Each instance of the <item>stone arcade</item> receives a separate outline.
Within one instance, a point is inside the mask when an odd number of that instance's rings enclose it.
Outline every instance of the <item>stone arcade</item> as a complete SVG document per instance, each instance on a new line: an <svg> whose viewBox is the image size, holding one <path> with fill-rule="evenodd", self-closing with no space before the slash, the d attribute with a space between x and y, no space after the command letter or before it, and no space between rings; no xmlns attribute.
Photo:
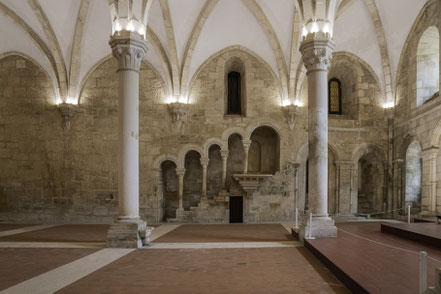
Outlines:
<svg viewBox="0 0 441 294"><path fill-rule="evenodd" d="M164 235L169 228L201 228L206 224L226 225L232 223L254 224L283 223L290 229L299 217L298 238L335 238L340 234L338 222L384 219L407 220L409 208L412 220L441 214L441 141L440 58L441 0L32 0L0 0L0 115L0 224L57 225L106 224L106 246L110 248L139 248L148 246L150 234Z"/></svg>

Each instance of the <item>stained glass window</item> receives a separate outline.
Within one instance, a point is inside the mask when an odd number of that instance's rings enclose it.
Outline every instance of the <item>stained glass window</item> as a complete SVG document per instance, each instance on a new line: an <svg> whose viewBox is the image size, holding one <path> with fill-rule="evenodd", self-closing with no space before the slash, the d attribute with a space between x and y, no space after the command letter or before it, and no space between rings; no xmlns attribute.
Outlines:
<svg viewBox="0 0 441 294"><path fill-rule="evenodd" d="M342 109L341 100L342 96L341 91L341 83L338 79L334 78L329 81L329 95L328 99L329 105L329 113L332 114L342 114Z"/></svg>

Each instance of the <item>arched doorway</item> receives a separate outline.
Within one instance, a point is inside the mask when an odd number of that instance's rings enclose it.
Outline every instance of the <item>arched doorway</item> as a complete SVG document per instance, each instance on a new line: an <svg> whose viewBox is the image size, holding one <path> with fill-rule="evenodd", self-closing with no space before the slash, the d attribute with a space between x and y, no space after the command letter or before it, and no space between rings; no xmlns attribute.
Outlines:
<svg viewBox="0 0 441 294"><path fill-rule="evenodd" d="M406 161L405 194L405 199L406 207L410 205L414 208L420 209L421 205L421 198L422 176L422 161L421 154L422 150L421 146L419 142L413 141L408 147L406 154Z"/></svg>
<svg viewBox="0 0 441 294"><path fill-rule="evenodd" d="M252 133L250 138L251 140L251 144L249 152L248 163L248 172L251 173L274 174L279 170L280 154L280 140L278 135L274 129L270 127L266 126L262 126L255 129Z"/></svg>
<svg viewBox="0 0 441 294"><path fill-rule="evenodd" d="M371 152L365 154L359 159L358 164L358 203L357 212L360 214L370 214L385 211L386 205L383 193L384 177L384 171L382 162L377 157L375 153Z"/></svg>
<svg viewBox="0 0 441 294"><path fill-rule="evenodd" d="M176 165L173 161L165 160L161 165L162 186L163 196L163 202L162 207L164 208L162 220L167 222L167 219L176 218L176 210L178 207L178 178L176 172Z"/></svg>
<svg viewBox="0 0 441 294"><path fill-rule="evenodd" d="M200 160L201 156L199 152L192 150L187 152L185 156L185 171L184 179L183 204L184 210L190 210L190 207L197 207L200 202L202 191L202 166Z"/></svg>

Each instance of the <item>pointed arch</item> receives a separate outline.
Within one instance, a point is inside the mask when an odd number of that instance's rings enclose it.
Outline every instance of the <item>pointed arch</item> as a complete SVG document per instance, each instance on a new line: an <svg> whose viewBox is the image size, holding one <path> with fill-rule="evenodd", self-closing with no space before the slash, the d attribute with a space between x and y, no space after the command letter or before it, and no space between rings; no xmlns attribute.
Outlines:
<svg viewBox="0 0 441 294"><path fill-rule="evenodd" d="M204 5L194 25L186 46L183 57L182 65L181 80L181 95L187 95L188 91L190 87L188 87L190 65L194 50L195 47L203 27L208 17L219 0L207 0Z"/></svg>
<svg viewBox="0 0 441 294"><path fill-rule="evenodd" d="M54 57L51 51L45 43L35 31L21 18L12 10L4 4L0 2L0 11L7 17L8 17L23 30L25 34L29 35L32 41L34 41L37 46L42 52L46 56L50 63L54 72L56 79L56 83L55 92L57 93L59 92L60 84L59 72L57 70L56 62Z"/></svg>
<svg viewBox="0 0 441 294"><path fill-rule="evenodd" d="M392 72L390 62L389 52L388 48L387 41L383 26L375 0L364 0L368 8L371 18L373 22L377 38L378 44L380 49L383 68L384 82L384 91L386 100L385 102L393 102L393 83Z"/></svg>
<svg viewBox="0 0 441 294"><path fill-rule="evenodd" d="M168 0L161 0L159 1L162 12L165 27L169 49L170 59L169 58L170 69L171 67L172 94L175 96L179 95L180 83L180 78L179 63L177 54L176 43L173 25L169 7Z"/></svg>
<svg viewBox="0 0 441 294"><path fill-rule="evenodd" d="M86 19L90 3L91 0L81 0L80 8L78 14L73 41L71 56L70 73L69 77L70 77L68 92L70 98L76 99L76 103L79 103L78 89L79 85L79 75L80 57L81 43L83 38L83 34L86 21L84 20Z"/></svg>
<svg viewBox="0 0 441 294"><path fill-rule="evenodd" d="M278 66L281 86L282 90L282 97L288 97L288 77L287 66L285 58L283 52L281 48L280 42L270 22L262 9L255 0L241 0L248 8L256 18L265 33L272 48Z"/></svg>
<svg viewBox="0 0 441 294"><path fill-rule="evenodd" d="M49 43L49 47L54 57L55 63L55 68L58 74L59 83L60 91L60 97L62 101L66 102L67 97L68 93L68 75L62 52L58 41L55 33L52 27L48 18L43 9L37 0L28 0L28 3L34 12L42 27L47 37Z"/></svg>

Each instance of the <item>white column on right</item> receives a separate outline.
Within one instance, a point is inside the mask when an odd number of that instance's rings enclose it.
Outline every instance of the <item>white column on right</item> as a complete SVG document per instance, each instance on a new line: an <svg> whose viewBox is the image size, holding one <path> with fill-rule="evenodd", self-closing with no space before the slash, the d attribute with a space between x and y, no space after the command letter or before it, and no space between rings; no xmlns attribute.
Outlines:
<svg viewBox="0 0 441 294"><path fill-rule="evenodd" d="M327 34L319 32L309 34L303 39L300 49L307 72L308 82L308 130L309 152L309 211L314 217L311 225L310 220L304 220L300 233L301 236L308 236L311 230L311 236L315 238L322 237L331 237L336 236L337 230L332 219L328 217L328 70L332 56L334 44Z"/></svg>

